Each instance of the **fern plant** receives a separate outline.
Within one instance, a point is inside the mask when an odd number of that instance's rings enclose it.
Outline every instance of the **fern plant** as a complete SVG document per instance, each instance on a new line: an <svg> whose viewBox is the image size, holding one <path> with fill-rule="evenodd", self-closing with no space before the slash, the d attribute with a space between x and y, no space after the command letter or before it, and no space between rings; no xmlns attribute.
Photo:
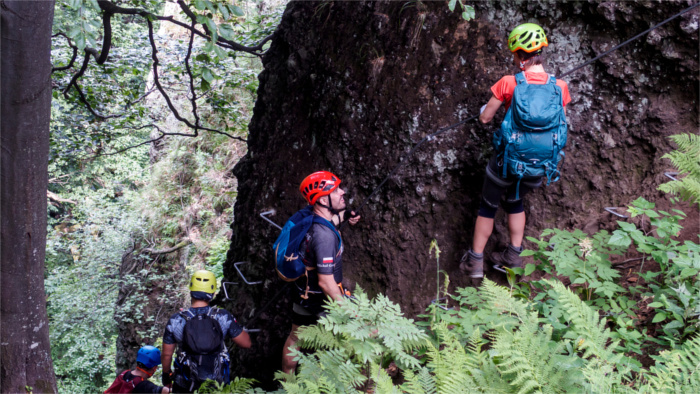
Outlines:
<svg viewBox="0 0 700 394"><path fill-rule="evenodd" d="M384 376L372 374L393 360L400 368L409 369L420 368L420 363L412 354L418 349L427 345L427 335L409 319L404 317L398 305L382 295L372 300L358 287L354 299L346 299L342 302L332 301L327 305L327 315L321 318L316 326L303 326L298 333L300 346L316 351L312 354L294 353L299 363L299 373L295 378L278 372L277 378L286 380L281 383L287 392L354 392L371 378L374 384L386 384Z"/></svg>
<svg viewBox="0 0 700 394"><path fill-rule="evenodd" d="M700 135L694 134L677 134L669 137L678 145L678 150L667 153L662 157L669 159L678 170L679 174L678 179L660 185L658 189L674 195L678 195L683 199L695 203L700 204Z"/></svg>
<svg viewBox="0 0 700 394"><path fill-rule="evenodd" d="M257 382L255 379L241 378L237 377L228 384L217 382L213 380L208 380L204 382L196 392L201 394L208 393L235 394L251 394L264 393L265 391L259 388L253 388L253 385Z"/></svg>
<svg viewBox="0 0 700 394"><path fill-rule="evenodd" d="M643 386L641 392L649 393L660 392L693 393L700 392L700 337L696 337L688 341L681 346L670 351L662 351L658 357L656 365L651 367L649 373L645 377L647 380L647 385Z"/></svg>

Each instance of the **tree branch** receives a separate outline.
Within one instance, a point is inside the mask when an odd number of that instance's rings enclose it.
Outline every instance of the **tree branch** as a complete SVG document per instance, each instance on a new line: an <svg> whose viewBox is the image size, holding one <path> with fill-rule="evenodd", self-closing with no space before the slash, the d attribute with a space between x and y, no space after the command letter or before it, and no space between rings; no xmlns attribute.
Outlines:
<svg viewBox="0 0 700 394"><path fill-rule="evenodd" d="M88 67L91 55L95 58L96 62L101 65L106 61L111 45L111 19L114 14L139 15L145 18L148 26L148 34L152 52L154 83L156 88L164 98L168 107L178 121L182 122L194 131L194 135L177 133L164 133L159 138L109 154L115 154L150 142L154 142L168 135L198 136L199 130L205 130L226 136L244 142L248 142L244 138L232 135L222 131L202 126L197 112L196 97L191 69L189 63L195 33L205 38L210 39L210 37L196 30L196 15L182 2L183 11L193 17L191 26L175 21L173 17L160 17L141 9L120 7L108 0L98 0L98 4L103 11L104 38L102 51L98 53L97 49L85 47L85 55L80 69L72 77L70 81L63 91L64 97L68 98L68 92L73 86L78 93L80 101L84 103L91 114L96 117L102 119L116 118L125 114L103 115L97 112L89 103L87 98L78 84L78 80L83 76ZM154 36L154 29L152 20L163 20L171 22L183 27L191 32L186 65L187 72L190 78L190 85L192 109L195 120L194 124L180 115L159 80L158 69L159 64ZM268 37L255 47L246 47L231 41L218 39L216 43L223 47L235 45L239 50L259 55L256 51L260 51L263 45L271 37ZM69 41L69 45L74 48L75 57L78 49ZM75 59L73 59L67 68L71 67ZM133 103L141 100L144 96Z"/></svg>
<svg viewBox="0 0 700 394"><path fill-rule="evenodd" d="M149 41L151 45L153 65L152 66L154 78L154 82L158 90L165 100L167 105L174 116L178 120L194 130L195 138L198 134L199 129L213 132L227 136L230 138L239 140L243 142L247 142L247 140L218 130L195 125L185 118L181 116L173 104L169 96L162 86L159 79L158 70L159 61L157 55L157 49L154 37L153 22L149 19L147 20Z"/></svg>
<svg viewBox="0 0 700 394"><path fill-rule="evenodd" d="M71 59L68 64L68 65L61 67L56 67L52 68L51 73L55 71L63 71L72 68L77 57L78 50L77 46L73 45L72 41L71 40L66 34L62 33L58 33L54 35L51 37L62 36L67 40L69 47L71 47L73 52Z"/></svg>
<svg viewBox="0 0 700 394"><path fill-rule="evenodd" d="M76 204L78 203L74 201L69 199L64 199L53 193L47 190L47 197L52 200L59 203L67 203Z"/></svg>
<svg viewBox="0 0 700 394"><path fill-rule="evenodd" d="M165 254L174 252L192 243L191 242L190 240L185 240L170 248L161 250L156 250L149 248L142 249L141 252L143 252L151 254Z"/></svg>
<svg viewBox="0 0 700 394"><path fill-rule="evenodd" d="M156 142L162 139L166 136L173 136L194 137L198 136L194 134L178 133L169 133L164 131L158 126L154 124L147 124L141 126L132 128L124 127L124 129L135 130L140 130L147 127L152 127L156 129L160 134L160 136L154 139L148 140L132 146L127 147L117 151L108 153L101 153L95 156L109 156L118 154L137 147Z"/></svg>
<svg viewBox="0 0 700 394"><path fill-rule="evenodd" d="M217 38L216 44L235 50L250 53L258 56L262 55L261 51L265 43L271 39L274 33L263 39L261 42L254 46L250 47L245 46L219 36ZM192 29L194 30L196 22L197 24L196 15L183 0L176 1L182 10L191 20L193 24ZM212 39L212 35L209 29L206 25L202 25L203 28L206 34L204 37L210 40ZM220 45L225 44L227 45Z"/></svg>
<svg viewBox="0 0 700 394"><path fill-rule="evenodd" d="M197 104L196 102L197 98L195 89L194 84L194 77L191 70L189 62L191 55L193 46L194 38L194 32L192 31L190 35L190 39L188 45L188 50L186 56L184 60L186 71L189 77L189 81L191 96L190 100L192 108L192 112L195 118L195 125L198 129L200 125L200 120L197 111ZM192 21L192 27L194 28L196 22ZM195 129L196 134L197 129Z"/></svg>

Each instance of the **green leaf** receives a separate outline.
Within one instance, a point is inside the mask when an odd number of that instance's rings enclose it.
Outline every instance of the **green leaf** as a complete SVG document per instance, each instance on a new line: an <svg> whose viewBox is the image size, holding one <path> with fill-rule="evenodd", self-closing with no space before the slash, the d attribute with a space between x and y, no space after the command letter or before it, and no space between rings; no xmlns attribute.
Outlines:
<svg viewBox="0 0 700 394"><path fill-rule="evenodd" d="M648 307L652 308L656 308L663 307L663 303L659 302L653 302L648 305Z"/></svg>
<svg viewBox="0 0 700 394"><path fill-rule="evenodd" d="M222 15L224 21L229 19L229 14L228 7L225 5L218 4L218 8Z"/></svg>
<svg viewBox="0 0 700 394"><path fill-rule="evenodd" d="M456 4L456 0L450 0L448 4L448 7L451 12L453 12L455 9Z"/></svg>
<svg viewBox="0 0 700 394"><path fill-rule="evenodd" d="M214 51L219 58L222 59L226 59L228 56L226 50L218 46L214 46Z"/></svg>
<svg viewBox="0 0 700 394"><path fill-rule="evenodd" d="M86 45L85 35L81 33L75 39L76 46L77 46L79 51L85 50L84 49Z"/></svg>
<svg viewBox="0 0 700 394"><path fill-rule="evenodd" d="M680 275L681 279L684 279L695 275L698 273L698 269L692 268L688 267L690 268L685 268L681 271Z"/></svg>
<svg viewBox="0 0 700 394"><path fill-rule="evenodd" d="M528 263L525 268L524 273L525 276L527 276L533 273L536 269L536 265L534 264Z"/></svg>
<svg viewBox="0 0 700 394"><path fill-rule="evenodd" d="M652 209L656 206L655 205L654 203L648 201L642 197L640 197L631 203L635 206L642 209Z"/></svg>
<svg viewBox="0 0 700 394"><path fill-rule="evenodd" d="M522 257L532 256L536 254L536 252L532 250L525 250L519 255Z"/></svg>
<svg viewBox="0 0 700 394"><path fill-rule="evenodd" d="M222 37L229 40L234 40L235 31L233 29L229 24L222 24L220 25L219 26L219 32Z"/></svg>
<svg viewBox="0 0 700 394"><path fill-rule="evenodd" d="M674 320L663 326L664 331L665 330L676 329L681 328L685 326L683 322L682 321Z"/></svg>
<svg viewBox="0 0 700 394"><path fill-rule="evenodd" d="M231 5L233 6L230 6L231 12L236 16L241 17L245 15L244 11L239 7L235 5Z"/></svg>
<svg viewBox="0 0 700 394"><path fill-rule="evenodd" d="M203 54L198 54L195 58L195 60L200 61L206 62L210 62L211 61L210 57L206 54L201 53Z"/></svg>
<svg viewBox="0 0 700 394"><path fill-rule="evenodd" d="M202 76L207 82L211 83L211 82L214 78L214 76L212 74L210 69L205 67L202 71Z"/></svg>
<svg viewBox="0 0 700 394"><path fill-rule="evenodd" d="M621 221L617 221L617 222L620 227L621 228L626 231L629 232L636 230L636 226L632 223L625 222Z"/></svg>
<svg viewBox="0 0 700 394"><path fill-rule="evenodd" d="M652 323L657 323L665 320L667 317L666 313L662 312L660 312L656 314L652 321Z"/></svg>
<svg viewBox="0 0 700 394"><path fill-rule="evenodd" d="M78 25L74 25L68 32L67 34L69 38L75 39L78 35L82 33L82 30L80 26Z"/></svg>
<svg viewBox="0 0 700 394"><path fill-rule="evenodd" d="M610 238L608 242L608 244L612 245L625 247L629 247L631 243L631 238L624 232L620 230L615 230Z"/></svg>
<svg viewBox="0 0 700 394"><path fill-rule="evenodd" d="M571 283L576 284L581 284L586 283L586 279L582 277L578 277Z"/></svg>

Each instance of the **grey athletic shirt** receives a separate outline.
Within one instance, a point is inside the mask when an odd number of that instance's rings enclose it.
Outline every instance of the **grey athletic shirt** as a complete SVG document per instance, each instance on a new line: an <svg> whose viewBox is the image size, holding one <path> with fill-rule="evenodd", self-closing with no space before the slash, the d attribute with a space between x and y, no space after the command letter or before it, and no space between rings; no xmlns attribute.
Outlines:
<svg viewBox="0 0 700 394"><path fill-rule="evenodd" d="M323 293L318 283L318 274L332 274L336 283L341 283L343 278L342 271L342 255L343 249L335 232L323 224L314 223L300 246L300 256L305 265L310 268L315 268L308 271L310 291L316 293ZM306 282L306 278L302 276L297 282L297 286L301 292L305 290Z"/></svg>

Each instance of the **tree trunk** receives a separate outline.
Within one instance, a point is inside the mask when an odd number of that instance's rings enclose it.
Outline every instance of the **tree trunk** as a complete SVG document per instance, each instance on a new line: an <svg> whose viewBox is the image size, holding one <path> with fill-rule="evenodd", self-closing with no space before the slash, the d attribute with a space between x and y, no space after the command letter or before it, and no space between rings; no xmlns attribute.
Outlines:
<svg viewBox="0 0 700 394"><path fill-rule="evenodd" d="M479 108L492 97L489 88L503 76L515 72L505 40L510 30L520 23L538 21L547 33L551 45L545 49L546 71L558 76L692 4L688 1L642 2L473 1L477 18L468 22L448 9L447 2L359 1L290 2L266 56L248 140L248 153L233 170L239 185L235 208L234 237L225 273L228 280L238 280L232 263L247 260L246 275L256 280L267 279L265 286L241 286L231 308L243 323L270 301L281 285L273 271L273 242L280 232L260 219L260 212L275 208L278 225L305 205L297 187L303 178L315 170L330 170L340 177L351 206L357 207L418 141L439 129L479 114ZM625 206L640 195L660 203L668 198L656 190L670 165L660 157L672 149L667 135L698 130L698 8L650 34L567 77L573 100L567 109L570 128L561 180L526 196L527 235L537 237L544 228L581 228L588 232L616 227L615 217L602 209L609 206ZM429 252L430 240L437 239L441 252L439 269L449 274L451 292L469 282L459 268L459 258L470 245L486 164L493 153L490 141L505 112L502 108L493 122L485 126L473 120L422 145L413 158L393 176L363 210L360 224L343 228L344 277L374 294L384 293L412 317L424 311L436 294L437 261ZM251 351L241 351L236 363L239 373L265 380L279 365L283 340L289 331L288 304L276 299L251 328L262 328ZM500 209L486 253L503 248L508 241L505 217ZM489 279L503 278L498 272L486 269Z"/></svg>
<svg viewBox="0 0 700 394"><path fill-rule="evenodd" d="M54 1L0 1L1 33L1 152L2 205L1 210L1 241L0 372L0 393L37 392L57 392L51 356L44 284L44 268L47 220L47 196L50 107L51 100L50 77L51 69L50 54Z"/></svg>

